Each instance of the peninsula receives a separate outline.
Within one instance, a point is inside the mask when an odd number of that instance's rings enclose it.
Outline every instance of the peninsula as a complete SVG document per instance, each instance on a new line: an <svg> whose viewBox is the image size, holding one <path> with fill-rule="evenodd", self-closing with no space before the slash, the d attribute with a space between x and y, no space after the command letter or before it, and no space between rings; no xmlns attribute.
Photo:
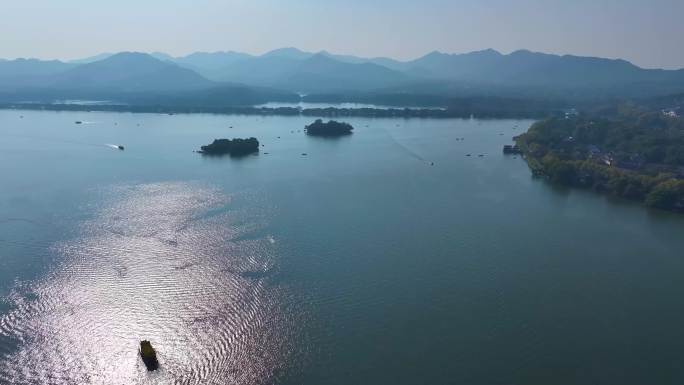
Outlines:
<svg viewBox="0 0 684 385"><path fill-rule="evenodd" d="M684 120L665 111L622 105L617 112L552 118L534 124L527 133L516 137L516 142L535 175L548 178L551 182L568 186L592 189L596 191L641 202L651 207L673 211L684 212Z"/></svg>

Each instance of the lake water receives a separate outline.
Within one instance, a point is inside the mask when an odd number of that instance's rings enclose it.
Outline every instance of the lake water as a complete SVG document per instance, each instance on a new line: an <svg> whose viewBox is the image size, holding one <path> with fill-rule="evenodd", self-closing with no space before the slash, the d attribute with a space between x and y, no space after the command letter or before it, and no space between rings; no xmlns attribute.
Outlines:
<svg viewBox="0 0 684 385"><path fill-rule="evenodd" d="M310 138L301 131L311 118L204 115L0 111L0 383L48 384L681 384L684 374L682 347L684 340L684 218L585 192L555 188L532 177L523 160L501 155L502 146L532 123L523 121L348 119L356 128L353 135L338 139ZM240 159L203 157L192 151L216 138L256 136L264 146L260 155ZM158 352L161 369L148 374L136 352L141 339L150 339Z"/></svg>

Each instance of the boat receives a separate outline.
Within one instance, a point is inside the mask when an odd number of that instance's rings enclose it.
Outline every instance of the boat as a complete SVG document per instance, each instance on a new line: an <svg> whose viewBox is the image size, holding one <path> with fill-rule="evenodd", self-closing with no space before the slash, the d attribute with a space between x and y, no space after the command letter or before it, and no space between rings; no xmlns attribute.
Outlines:
<svg viewBox="0 0 684 385"><path fill-rule="evenodd" d="M124 146L120 145L119 145L116 147L120 150L124 150Z"/></svg>
<svg viewBox="0 0 684 385"><path fill-rule="evenodd" d="M75 124L81 124L84 122L80 121L75 121Z"/></svg>
<svg viewBox="0 0 684 385"><path fill-rule="evenodd" d="M148 371L153 371L159 368L159 364L157 358L155 349L151 345L150 341L146 340L140 341L140 348L139 352L142 359Z"/></svg>

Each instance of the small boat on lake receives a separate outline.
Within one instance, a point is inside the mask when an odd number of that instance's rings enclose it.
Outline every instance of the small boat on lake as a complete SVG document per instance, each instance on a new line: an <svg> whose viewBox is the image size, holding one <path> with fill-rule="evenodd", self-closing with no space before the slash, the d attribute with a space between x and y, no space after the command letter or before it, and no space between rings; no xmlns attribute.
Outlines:
<svg viewBox="0 0 684 385"><path fill-rule="evenodd" d="M119 145L116 147L120 150L124 150L124 146L120 145Z"/></svg>
<svg viewBox="0 0 684 385"><path fill-rule="evenodd" d="M75 121L75 124L81 124L84 122L80 121Z"/></svg>
<svg viewBox="0 0 684 385"><path fill-rule="evenodd" d="M151 345L150 341L146 340L140 341L140 348L139 352L142 359L148 371L153 371L159 368L159 364L157 358L155 349Z"/></svg>

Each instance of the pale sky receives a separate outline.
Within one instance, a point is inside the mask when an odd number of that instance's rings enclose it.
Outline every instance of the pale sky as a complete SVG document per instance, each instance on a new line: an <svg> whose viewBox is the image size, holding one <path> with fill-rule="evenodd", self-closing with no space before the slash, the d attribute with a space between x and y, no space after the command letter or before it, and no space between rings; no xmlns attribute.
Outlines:
<svg viewBox="0 0 684 385"><path fill-rule="evenodd" d="M353 0L38 0L0 0L0 58L25 57L71 59L94 55L103 52L134 51L161 51L177 56L196 51L232 50L257 54L276 48L293 46L310 51L326 50L335 53L412 59L434 50L456 53L492 48L506 53L523 48L541 52L623 58L645 67L684 68L684 0Z"/></svg>

